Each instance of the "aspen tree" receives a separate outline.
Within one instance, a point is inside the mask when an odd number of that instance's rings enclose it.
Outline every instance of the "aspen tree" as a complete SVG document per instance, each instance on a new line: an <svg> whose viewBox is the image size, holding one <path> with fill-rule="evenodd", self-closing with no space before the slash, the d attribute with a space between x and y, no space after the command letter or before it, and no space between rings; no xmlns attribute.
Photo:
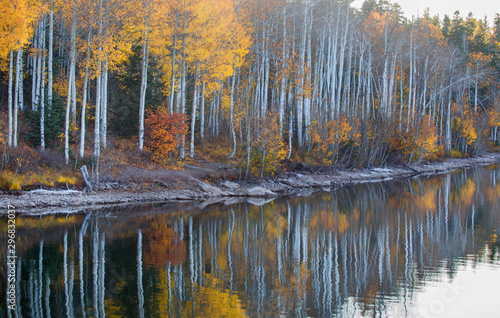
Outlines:
<svg viewBox="0 0 500 318"><path fill-rule="evenodd" d="M52 108L53 92L53 48L54 42L53 38L54 24L54 0L51 0L50 4L49 23L49 36L48 59L48 78L47 99L49 108Z"/></svg>
<svg viewBox="0 0 500 318"><path fill-rule="evenodd" d="M147 84L148 62L149 52L149 42L151 19L151 13L152 7L151 0L142 0L146 14L144 18L143 27L142 39L143 43L142 53L141 72L140 96L139 115L139 150L142 151L144 143L144 118L145 104Z"/></svg>
<svg viewBox="0 0 500 318"><path fill-rule="evenodd" d="M71 24L71 29L70 52L70 67L68 83L67 96L66 108L65 125L65 163L68 164L69 162L69 146L70 114L71 98L72 100L74 86L73 83L75 80L76 56L76 39L77 17L77 9L74 0L73 2Z"/></svg>

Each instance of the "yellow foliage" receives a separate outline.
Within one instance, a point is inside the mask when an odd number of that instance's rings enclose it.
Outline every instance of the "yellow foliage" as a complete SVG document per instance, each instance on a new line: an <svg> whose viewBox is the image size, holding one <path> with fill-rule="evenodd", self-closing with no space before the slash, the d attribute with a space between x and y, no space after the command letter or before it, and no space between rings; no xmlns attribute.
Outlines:
<svg viewBox="0 0 500 318"><path fill-rule="evenodd" d="M258 123L258 130L260 133L256 142L255 145L257 149L257 154L254 154L250 166L250 170L253 175L258 175L260 171L261 176L270 174L273 175L281 168L281 163L287 156L288 150L287 146L280 137L279 128L278 115L270 112L268 112L266 118Z"/></svg>
<svg viewBox="0 0 500 318"><path fill-rule="evenodd" d="M425 123L421 128L419 132L415 141L416 153L418 157L427 159L433 157L440 149L438 142L439 138L435 124L428 124L428 115L424 115L421 122Z"/></svg>
<svg viewBox="0 0 500 318"><path fill-rule="evenodd" d="M330 165L335 162L338 158L342 149L350 146L359 147L361 135L358 129L359 125L359 121L350 122L345 118L338 118L332 122L328 122L323 130L320 128L317 122L312 123L309 133L312 145L313 145L311 155L323 165Z"/></svg>
<svg viewBox="0 0 500 318"><path fill-rule="evenodd" d="M73 185L77 183L77 178L73 176L67 176L61 175L57 178L56 182L64 184L67 183L71 185Z"/></svg>
<svg viewBox="0 0 500 318"><path fill-rule="evenodd" d="M495 126L500 126L500 109L492 109L489 113L489 125L494 127Z"/></svg>
<svg viewBox="0 0 500 318"><path fill-rule="evenodd" d="M78 184L81 180L75 175L69 173L59 174L50 169L43 169L38 172L28 172L24 174L16 173L11 171L5 170L0 173L0 188L12 190L19 190L23 187L39 187L40 185L44 186L53 187L55 182L63 184L74 185Z"/></svg>
<svg viewBox="0 0 500 318"><path fill-rule="evenodd" d="M478 139L478 134L474 126L474 119L469 115L469 111L466 111L463 118L456 118L453 122L453 131L459 139L463 140L466 145L471 145Z"/></svg>
<svg viewBox="0 0 500 318"><path fill-rule="evenodd" d="M421 117L419 123L407 131L403 131L395 130L389 140L391 147L394 151L412 159L415 158L420 159L433 159L442 148L443 147L438 145L439 137L436 127L433 123L429 123L428 115L426 115Z"/></svg>
<svg viewBox="0 0 500 318"><path fill-rule="evenodd" d="M17 182L13 182L9 188L10 191L17 190L21 190L21 187L20 183Z"/></svg>
<svg viewBox="0 0 500 318"><path fill-rule="evenodd" d="M6 57L10 50L16 50L25 45L31 36L34 28L34 23L38 18L38 16L46 10L46 5L40 1L30 0L0 0L0 58Z"/></svg>
<svg viewBox="0 0 500 318"><path fill-rule="evenodd" d="M5 171L5 170L0 173L0 187L5 189L14 190L20 190L24 180L23 180L22 176L11 171Z"/></svg>
<svg viewBox="0 0 500 318"><path fill-rule="evenodd" d="M448 152L448 156L451 158L463 158L464 156L465 155L461 152L457 150L453 149Z"/></svg>

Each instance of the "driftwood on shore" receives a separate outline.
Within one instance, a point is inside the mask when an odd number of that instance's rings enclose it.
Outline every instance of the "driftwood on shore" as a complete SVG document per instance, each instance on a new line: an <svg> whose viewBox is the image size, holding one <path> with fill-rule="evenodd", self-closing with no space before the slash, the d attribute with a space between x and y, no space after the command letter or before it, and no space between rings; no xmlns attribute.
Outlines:
<svg viewBox="0 0 500 318"><path fill-rule="evenodd" d="M87 187L92 191L92 183L86 165L83 165L80 169L82 176Z"/></svg>
<svg viewBox="0 0 500 318"><path fill-rule="evenodd" d="M72 195L76 194L79 195L83 194L79 191L75 190L49 190L41 189L38 189L34 190L26 192L26 194L30 194L49 195Z"/></svg>

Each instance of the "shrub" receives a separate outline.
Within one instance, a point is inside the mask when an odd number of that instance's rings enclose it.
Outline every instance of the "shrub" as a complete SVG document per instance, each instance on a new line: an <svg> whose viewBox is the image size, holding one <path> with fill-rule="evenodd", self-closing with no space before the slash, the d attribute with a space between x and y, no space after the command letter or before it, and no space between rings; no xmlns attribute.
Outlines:
<svg viewBox="0 0 500 318"><path fill-rule="evenodd" d="M188 131L187 115L177 113L171 114L163 107L161 107L156 110L149 110L146 112L145 125L145 147L153 153L153 160L161 165L165 164L166 160L180 145L180 140L186 136Z"/></svg>
<svg viewBox="0 0 500 318"><path fill-rule="evenodd" d="M256 150L251 153L250 166L250 171L252 175L260 175L261 177L265 175L273 175L281 169L281 162L286 158L288 151L287 146L280 137L279 129L278 116L268 111L266 118L259 123L258 126L259 135L254 145Z"/></svg>

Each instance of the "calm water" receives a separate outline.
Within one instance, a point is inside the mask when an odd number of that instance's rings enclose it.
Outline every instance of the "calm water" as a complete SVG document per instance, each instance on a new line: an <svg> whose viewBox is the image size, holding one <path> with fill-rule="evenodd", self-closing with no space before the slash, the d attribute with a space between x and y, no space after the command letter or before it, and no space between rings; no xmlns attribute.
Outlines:
<svg viewBox="0 0 500 318"><path fill-rule="evenodd" d="M273 317L327 317L336 316L359 317L499 317L498 292L500 285L500 244L498 238L500 227L500 170L498 166L458 171L442 176L346 187L336 192L321 192L306 198L281 199L261 206L238 204L230 206L212 206L200 211L172 211L170 207L146 206L115 209L99 214L89 212L77 215L17 218L17 285L18 315L26 317L113 317L222 317L226 316ZM0 268L1 317L6 317L6 218L0 220L0 242L2 249Z"/></svg>

